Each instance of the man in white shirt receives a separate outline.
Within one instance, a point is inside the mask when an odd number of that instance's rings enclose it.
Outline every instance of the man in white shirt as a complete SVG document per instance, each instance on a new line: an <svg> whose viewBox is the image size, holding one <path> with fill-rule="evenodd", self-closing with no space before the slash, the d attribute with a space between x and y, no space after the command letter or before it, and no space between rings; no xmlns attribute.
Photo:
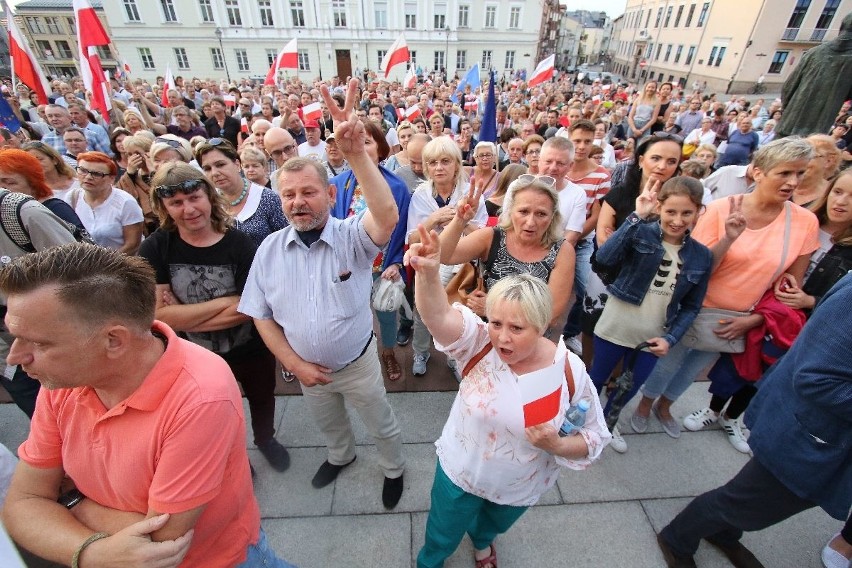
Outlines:
<svg viewBox="0 0 852 568"><path fill-rule="evenodd" d="M298 146L298 155L301 157L307 157L322 162L326 160L326 142L320 139L320 128L319 123L315 120L307 120L304 125L306 141Z"/></svg>
<svg viewBox="0 0 852 568"><path fill-rule="evenodd" d="M566 138L560 137L554 137L545 141L542 147L539 163L540 174L555 178L554 188L558 191L559 201L559 209L563 219L565 240L575 247L583 231L586 218L586 194L582 188L568 180L567 175L573 162L574 150L572 142Z"/></svg>

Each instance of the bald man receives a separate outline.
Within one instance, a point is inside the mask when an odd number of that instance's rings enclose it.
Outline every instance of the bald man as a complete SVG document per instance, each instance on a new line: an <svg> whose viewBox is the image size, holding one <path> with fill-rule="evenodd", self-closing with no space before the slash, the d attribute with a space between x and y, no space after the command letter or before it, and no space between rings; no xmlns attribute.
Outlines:
<svg viewBox="0 0 852 568"><path fill-rule="evenodd" d="M278 127L273 127L268 129L266 133L263 137L263 142L264 150L268 157L272 158L278 168L270 176L273 190L277 191L277 182L279 170L287 160L297 155L297 146L295 141L291 134L285 129Z"/></svg>

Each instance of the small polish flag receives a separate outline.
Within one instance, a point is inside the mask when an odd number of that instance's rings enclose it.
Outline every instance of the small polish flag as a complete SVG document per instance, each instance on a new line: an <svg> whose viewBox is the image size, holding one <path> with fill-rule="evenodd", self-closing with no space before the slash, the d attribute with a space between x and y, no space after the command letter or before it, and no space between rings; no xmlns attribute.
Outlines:
<svg viewBox="0 0 852 568"><path fill-rule="evenodd" d="M243 117L240 119L241 123L241 132L247 135L249 131L248 127L248 123L247 118Z"/></svg>
<svg viewBox="0 0 852 568"><path fill-rule="evenodd" d="M312 120L320 120L322 117L322 108L320 102L315 102L309 104L302 107L303 116L305 121Z"/></svg>
<svg viewBox="0 0 852 568"><path fill-rule="evenodd" d="M610 90L611 90L612 85L611 84L607 84L601 86L602 91L606 92Z"/></svg>
<svg viewBox="0 0 852 568"><path fill-rule="evenodd" d="M297 41L295 37L287 44L277 56L275 61L267 73L264 83L266 85L274 85L276 81L277 73L279 69L298 69L298 62Z"/></svg>
<svg viewBox="0 0 852 568"><path fill-rule="evenodd" d="M552 365L552 366L517 377L524 414L525 428L551 421L559 412L563 384L565 384L565 376L564 365Z"/></svg>
<svg viewBox="0 0 852 568"><path fill-rule="evenodd" d="M405 119L409 121L413 121L421 116L421 111L418 105L416 104L405 110Z"/></svg>
<svg viewBox="0 0 852 568"><path fill-rule="evenodd" d="M165 108L171 107L168 100L168 91L175 88L175 83L173 75L169 65L167 63L167 68L165 73L161 101L161 106Z"/></svg>
<svg viewBox="0 0 852 568"><path fill-rule="evenodd" d="M404 120L405 116L405 110L406 109L397 107L396 110L396 115L398 120Z"/></svg>
<svg viewBox="0 0 852 568"><path fill-rule="evenodd" d="M403 88L412 89L416 87L417 81L417 77L414 71L413 67L410 67L403 81Z"/></svg>
<svg viewBox="0 0 852 568"><path fill-rule="evenodd" d="M131 68L129 64L125 59L123 62L123 67L125 72L129 74L131 73Z"/></svg>
<svg viewBox="0 0 852 568"><path fill-rule="evenodd" d="M223 99L226 105L232 107L236 106L236 97L233 95L223 95Z"/></svg>
<svg viewBox="0 0 852 568"><path fill-rule="evenodd" d="M555 62L555 54L552 54L540 62L537 66L528 82L528 87L532 87L549 80L553 77Z"/></svg>
<svg viewBox="0 0 852 568"><path fill-rule="evenodd" d="M410 54L405 40L403 35L401 34L389 49L382 61L381 66L384 72L385 77L389 76L390 70L397 64L408 62L410 58Z"/></svg>
<svg viewBox="0 0 852 568"><path fill-rule="evenodd" d="M596 104L600 104L601 100L601 96L600 95L596 95L592 97L593 104L598 105Z"/></svg>

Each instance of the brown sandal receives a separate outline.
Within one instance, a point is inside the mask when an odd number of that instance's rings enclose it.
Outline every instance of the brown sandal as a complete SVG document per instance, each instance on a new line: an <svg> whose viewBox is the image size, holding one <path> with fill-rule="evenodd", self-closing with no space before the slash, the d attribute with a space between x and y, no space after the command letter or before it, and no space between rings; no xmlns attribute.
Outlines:
<svg viewBox="0 0 852 568"><path fill-rule="evenodd" d="M396 358L393 349L383 350L381 357L383 364L387 373L387 377L389 381L396 381L400 379L402 375L402 370Z"/></svg>
<svg viewBox="0 0 852 568"><path fill-rule="evenodd" d="M487 557L477 561L474 555L475 564L475 568L497 568L496 549L492 543L490 546L490 555Z"/></svg>

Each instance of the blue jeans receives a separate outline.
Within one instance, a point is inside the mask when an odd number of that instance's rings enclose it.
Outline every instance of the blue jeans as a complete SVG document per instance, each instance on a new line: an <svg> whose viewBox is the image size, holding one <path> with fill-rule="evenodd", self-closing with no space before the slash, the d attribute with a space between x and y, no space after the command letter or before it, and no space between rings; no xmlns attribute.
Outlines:
<svg viewBox="0 0 852 568"><path fill-rule="evenodd" d="M644 396L655 399L662 395L670 401L676 401L688 388L697 377L700 372L716 361L720 353L705 352L692 349L682 343L678 343L670 349L667 355L659 360L642 388L642 392Z"/></svg>
<svg viewBox="0 0 852 568"><path fill-rule="evenodd" d="M594 358L589 374L598 392L610 376L618 362L625 360L625 371L627 363L626 358L632 353L632 348L623 347L594 335ZM624 400L624 405L633 398L657 364L658 358L650 352L641 351L637 355L633 369L633 385ZM610 396L604 409L604 416L608 417L613 398Z"/></svg>
<svg viewBox="0 0 852 568"><path fill-rule="evenodd" d="M575 273L573 289L575 300L570 310L563 332L564 337L573 337L581 332L580 318L583 310L583 301L591 269L590 261L594 248L591 239L581 239L578 243L575 248L576 259L575 264Z"/></svg>
<svg viewBox="0 0 852 568"><path fill-rule="evenodd" d="M261 527L259 538L257 543L248 547L246 560L235 568L296 568L295 565L289 563L277 557L275 553L270 547L264 530Z"/></svg>

